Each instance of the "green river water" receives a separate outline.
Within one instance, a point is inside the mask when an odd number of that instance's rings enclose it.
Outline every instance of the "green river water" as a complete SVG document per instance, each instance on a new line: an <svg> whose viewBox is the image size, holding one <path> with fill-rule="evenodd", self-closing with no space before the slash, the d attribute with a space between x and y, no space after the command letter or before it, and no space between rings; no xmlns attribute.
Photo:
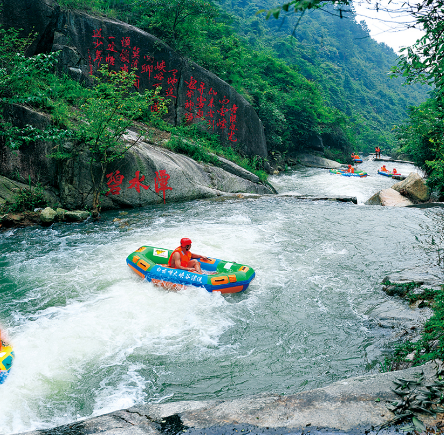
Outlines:
<svg viewBox="0 0 444 435"><path fill-rule="evenodd" d="M297 200L293 198L268 196L257 199L203 200L186 203L162 205L124 212L105 213L101 221L9 230L0 233L1 270L0 289L0 322L14 347L16 356L10 375L0 389L0 434L9 434L53 427L141 403L222 398L227 399L262 393L290 394L319 387L347 377L377 371L385 353L392 347L393 331L381 328L372 313L389 299L381 290L381 280L388 273L434 261L417 240L426 242L443 220L440 209L395 208L362 205L376 191L394 184L393 180L376 175L377 162L366 161L362 166L371 176L362 179L342 177L321 169L306 169L272 177L271 181L280 193L350 195L357 196L359 204ZM125 261L127 255L143 244L172 249L184 235L193 239L192 252L249 265L255 269L256 277L244 294L223 295L196 288L178 292L169 292L143 281L128 268ZM410 164L397 164L398 172L405 173L414 169Z"/></svg>

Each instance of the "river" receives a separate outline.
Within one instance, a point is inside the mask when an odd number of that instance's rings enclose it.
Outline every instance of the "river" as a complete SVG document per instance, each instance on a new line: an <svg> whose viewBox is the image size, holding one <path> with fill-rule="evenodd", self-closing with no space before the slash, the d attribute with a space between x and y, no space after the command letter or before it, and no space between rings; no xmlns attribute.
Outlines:
<svg viewBox="0 0 444 435"><path fill-rule="evenodd" d="M55 224L48 228L24 228L1 232L0 321L15 349L16 357L9 377L0 388L0 433L7 434L49 428L145 402L233 398L262 393L290 394L319 387L347 377L376 371L390 345L391 332L379 326L370 313L389 298L381 291L381 279L388 273L431 261L417 239L425 241L442 219L440 209L395 208L363 205L372 194L393 184L394 180L377 175L378 162L364 161L361 167L371 175L367 178L347 177L330 174L328 170L309 168L271 177L270 181L280 193L290 192L305 195L350 195L358 197L358 204L299 200L289 197L264 196L258 199L201 200L185 203L172 203L124 212L108 212L99 223ZM196 288L170 292L143 281L128 268L125 262L126 256L143 244L173 249L184 235L193 239L192 252L247 264L255 268L256 276L247 291L240 294L223 295ZM407 173L415 169L410 164L395 164L398 172Z"/></svg>

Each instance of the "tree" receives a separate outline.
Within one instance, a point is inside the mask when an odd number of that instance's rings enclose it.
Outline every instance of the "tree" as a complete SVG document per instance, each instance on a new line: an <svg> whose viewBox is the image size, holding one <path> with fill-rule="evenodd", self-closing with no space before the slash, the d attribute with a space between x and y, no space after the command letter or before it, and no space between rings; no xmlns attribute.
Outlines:
<svg viewBox="0 0 444 435"><path fill-rule="evenodd" d="M135 120L142 120L147 123L154 118L160 117L167 112L166 103L163 98L159 97L160 89L140 93L134 90L135 73L122 71L117 72L109 70L105 64L99 71L95 79L95 84L88 99L81 107L78 116L79 122L76 133L77 144L72 152L68 155L62 151L62 143L52 157L63 159L81 153L85 153L89 156L92 185L92 217L98 217L100 209L100 204L104 181L109 165L113 162L122 158L126 152L144 138L146 133L143 129L139 129L137 137L129 143L123 139L128 129L134 126Z"/></svg>
<svg viewBox="0 0 444 435"><path fill-rule="evenodd" d="M144 29L161 37L164 40L176 48L178 39L187 39L187 37L183 38L179 38L179 35L189 32L189 36L197 31L193 22L198 18L206 18L207 20L215 17L218 13L217 9L212 2L203 0L136 0L133 4L133 9L140 10L141 16L139 26Z"/></svg>
<svg viewBox="0 0 444 435"><path fill-rule="evenodd" d="M402 55L397 65L393 70L393 74L402 74L410 83L415 82L426 83L435 85L440 95L444 87L444 41L443 37L444 31L444 2L441 0L429 0L413 5L409 5L411 15L415 18L416 22L424 31L425 35L411 47L402 49Z"/></svg>

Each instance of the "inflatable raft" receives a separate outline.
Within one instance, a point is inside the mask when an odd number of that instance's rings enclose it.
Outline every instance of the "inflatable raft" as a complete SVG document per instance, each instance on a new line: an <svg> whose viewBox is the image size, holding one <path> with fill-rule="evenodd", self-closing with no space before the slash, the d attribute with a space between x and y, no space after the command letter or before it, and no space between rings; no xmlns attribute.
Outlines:
<svg viewBox="0 0 444 435"><path fill-rule="evenodd" d="M353 161L356 163L361 163L364 161L360 158L353 158Z"/></svg>
<svg viewBox="0 0 444 435"><path fill-rule="evenodd" d="M0 340L0 384L4 383L10 371L14 358L14 354L12 346Z"/></svg>
<svg viewBox="0 0 444 435"><path fill-rule="evenodd" d="M337 169L330 169L330 173L334 174L338 174L343 176L352 177L350 176L358 177L362 178L368 176L367 172L356 170L352 173L345 170Z"/></svg>
<svg viewBox="0 0 444 435"><path fill-rule="evenodd" d="M378 174L389 177L393 177L395 175L402 175L399 173L395 173L382 171L378 171Z"/></svg>
<svg viewBox="0 0 444 435"><path fill-rule="evenodd" d="M211 258L205 259L199 259L203 273L201 274L179 269L169 268L168 261L173 251L166 249L147 246L143 246L129 255L126 260L129 267L140 276L155 284L166 288L179 290L189 286L203 287L210 292L217 291L223 293L235 293L240 292L246 289L255 276L255 272L251 267L234 262Z"/></svg>

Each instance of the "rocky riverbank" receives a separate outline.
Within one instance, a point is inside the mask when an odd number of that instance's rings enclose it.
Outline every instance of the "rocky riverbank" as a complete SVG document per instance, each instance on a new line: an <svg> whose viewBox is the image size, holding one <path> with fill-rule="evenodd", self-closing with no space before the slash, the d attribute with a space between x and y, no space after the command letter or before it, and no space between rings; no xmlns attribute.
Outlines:
<svg viewBox="0 0 444 435"><path fill-rule="evenodd" d="M424 385L432 385L436 379L437 364L431 362L421 367L410 368L402 371L355 377L336 382L328 386L287 396L273 394L229 400L214 400L140 405L49 430L28 432L27 435L91 434L112 435L174 435L182 434L217 435L238 433L257 434L301 434L305 433L318 434L344 433L351 434L379 434L396 433L390 425L396 415L386 407L400 398L394 390L399 379L414 379L418 374L425 373ZM437 428L444 424L440 415L435 418L427 414L421 417L424 424L430 427ZM381 430L386 423L389 427L385 430Z"/></svg>

